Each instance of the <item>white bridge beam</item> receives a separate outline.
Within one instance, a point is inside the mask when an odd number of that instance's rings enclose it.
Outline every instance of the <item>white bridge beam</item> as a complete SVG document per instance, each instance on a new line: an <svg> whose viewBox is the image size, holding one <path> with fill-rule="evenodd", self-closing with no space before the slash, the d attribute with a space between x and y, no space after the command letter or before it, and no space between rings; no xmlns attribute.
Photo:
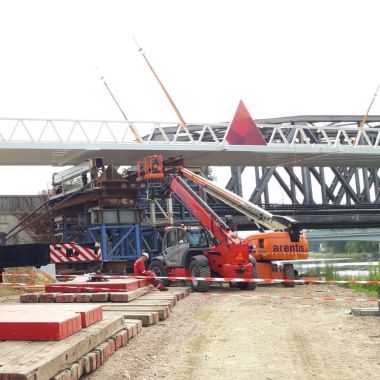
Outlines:
<svg viewBox="0 0 380 380"><path fill-rule="evenodd" d="M51 120L21 119L0 119L0 165L52 165L57 166L74 165L94 157L103 157L106 164L111 163L117 165L133 164L137 160L146 155L163 154L166 158L170 157L183 156L188 166L214 165L219 166L301 166L318 167L323 166L380 167L380 127L367 126L359 129L354 123L341 125L269 124L258 124L258 128L266 141L266 145L229 145L224 139L229 123L205 124L189 124L181 128L175 123L153 122L132 122L143 138L142 142L135 141L130 123L119 121Z"/></svg>

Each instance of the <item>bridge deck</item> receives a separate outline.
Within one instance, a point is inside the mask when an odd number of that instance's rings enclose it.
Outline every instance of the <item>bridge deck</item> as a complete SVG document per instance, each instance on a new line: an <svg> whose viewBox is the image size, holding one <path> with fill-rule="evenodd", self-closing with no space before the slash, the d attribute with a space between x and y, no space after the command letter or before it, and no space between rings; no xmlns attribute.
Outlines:
<svg viewBox="0 0 380 380"><path fill-rule="evenodd" d="M161 152L166 158L182 155L185 159L188 166L214 165L219 166L307 166L311 167L326 166L380 167L380 116L372 116L362 129L358 127L361 116L326 116L314 117L303 116L299 117L260 120L257 126L252 119L249 128L260 138L256 145L229 145L226 141L232 130L241 134L235 141L240 144L245 140L244 133L240 129L242 121L227 123L179 125L175 123L106 121L12 119L0 119L0 165L74 165L96 156L104 158L106 162L117 165L130 164L144 156ZM138 134L132 133L131 123Z"/></svg>
<svg viewBox="0 0 380 380"><path fill-rule="evenodd" d="M380 167L380 149L329 147L305 147L241 146L194 144L180 144L172 145L161 143L139 144L113 144L101 143L95 144L73 143L59 144L55 143L2 143L0 147L0 165L50 165L55 166L74 165L94 157L103 157L107 164L122 165L133 164L139 159L145 156L159 153L163 154L165 158L182 156L185 160L187 166L202 166L206 165L221 166L285 166L289 167L296 166L303 166L314 167L325 166Z"/></svg>

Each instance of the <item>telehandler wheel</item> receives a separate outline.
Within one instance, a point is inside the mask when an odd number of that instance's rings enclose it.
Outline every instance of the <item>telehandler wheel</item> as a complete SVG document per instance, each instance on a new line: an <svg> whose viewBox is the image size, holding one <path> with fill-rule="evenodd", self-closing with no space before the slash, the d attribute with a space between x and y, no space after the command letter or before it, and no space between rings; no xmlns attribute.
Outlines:
<svg viewBox="0 0 380 380"><path fill-rule="evenodd" d="M155 260L153 259L151 263L149 265L148 269L155 273L158 277L168 277L168 275L164 265L160 260ZM163 279L158 279L159 283L160 282L166 287L170 286L171 282L169 280Z"/></svg>
<svg viewBox="0 0 380 380"><path fill-rule="evenodd" d="M237 283L239 289L244 290L250 290L252 291L256 289L257 285L256 281L251 283ZM258 274L257 271L256 266L254 266L253 277L251 278L258 278Z"/></svg>
<svg viewBox="0 0 380 380"><path fill-rule="evenodd" d="M190 264L189 269L189 273L191 277L211 277L210 270L209 266L202 266L198 264L194 259ZM207 281L191 280L191 285L193 290L196 291L201 292L205 292L209 290L210 286L210 282Z"/></svg>
<svg viewBox="0 0 380 380"><path fill-rule="evenodd" d="M292 264L285 264L284 267L283 271L284 275L284 279L289 279L294 280L295 278L295 272L294 268ZM284 285L284 287L295 287L295 283L294 282L290 282L290 283L285 282Z"/></svg>

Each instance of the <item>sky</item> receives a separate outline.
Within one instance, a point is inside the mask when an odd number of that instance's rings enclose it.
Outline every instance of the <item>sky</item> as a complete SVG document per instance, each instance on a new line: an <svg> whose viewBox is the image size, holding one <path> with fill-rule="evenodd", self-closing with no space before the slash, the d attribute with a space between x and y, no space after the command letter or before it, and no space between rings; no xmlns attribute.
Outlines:
<svg viewBox="0 0 380 380"><path fill-rule="evenodd" d="M309 114L364 114L380 81L379 19L380 5L377 1L325 0L313 1L283 0L183 1L155 0L122 1L104 0L44 0L1 0L0 5L0 76L0 118L35 118L103 120L123 120L121 115L100 80L100 75L104 76L130 120L177 121L176 116L137 49L132 37L137 39L187 122L210 122L231 121L239 101L242 98L254 119ZM0 167L0 175L13 181L2 181L0 194L34 194L46 188L56 167ZM370 113L380 115L380 99L376 100Z"/></svg>

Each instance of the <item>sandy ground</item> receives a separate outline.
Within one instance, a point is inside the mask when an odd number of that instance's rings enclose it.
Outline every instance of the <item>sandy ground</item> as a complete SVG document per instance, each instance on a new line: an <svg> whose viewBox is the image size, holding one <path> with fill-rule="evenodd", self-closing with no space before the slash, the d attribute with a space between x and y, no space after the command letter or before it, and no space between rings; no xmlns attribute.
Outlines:
<svg viewBox="0 0 380 380"><path fill-rule="evenodd" d="M293 289L278 287L260 287L254 292L217 288L211 289L217 296L206 296L195 293L178 303L169 319L154 326L145 329L124 348L118 351L94 374L87 376L87 380L122 379L177 379L285 379L380 379L380 317L355 317L350 314L351 307L376 307L376 303L305 300L285 300L268 298L248 297L252 294L259 295L301 296L324 297L361 296L350 291L336 286L305 285Z"/></svg>

